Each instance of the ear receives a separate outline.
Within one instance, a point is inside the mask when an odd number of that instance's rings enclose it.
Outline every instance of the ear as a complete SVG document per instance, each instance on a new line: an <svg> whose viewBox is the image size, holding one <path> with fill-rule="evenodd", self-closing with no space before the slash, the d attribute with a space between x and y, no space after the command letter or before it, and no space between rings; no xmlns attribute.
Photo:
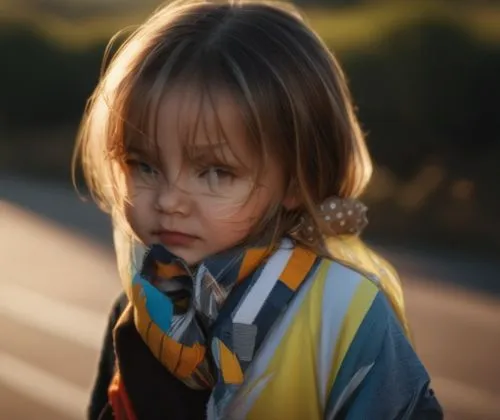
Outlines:
<svg viewBox="0 0 500 420"><path fill-rule="evenodd" d="M301 200L299 197L299 193L296 182L292 181L289 185L286 192L282 202L283 207L287 210L293 210L295 209L301 205Z"/></svg>

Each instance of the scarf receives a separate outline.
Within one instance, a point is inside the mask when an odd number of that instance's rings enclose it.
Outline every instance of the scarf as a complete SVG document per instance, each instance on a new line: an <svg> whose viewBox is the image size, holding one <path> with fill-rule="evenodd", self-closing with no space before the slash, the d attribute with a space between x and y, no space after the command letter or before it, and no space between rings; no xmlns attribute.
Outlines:
<svg viewBox="0 0 500 420"><path fill-rule="evenodd" d="M223 304L232 290L258 268L270 253L268 248L237 249L213 256L207 259L195 269L191 268L180 258L174 255L161 245L155 245L146 253L141 270L132 278L129 295L134 309L134 319L137 330L155 357L174 375L193 389L210 389L214 387L217 380L216 370L210 352L210 346L207 342L209 332L216 319ZM241 382L244 377L235 354L224 345L224 357L231 366L226 370L231 372L233 382Z"/></svg>

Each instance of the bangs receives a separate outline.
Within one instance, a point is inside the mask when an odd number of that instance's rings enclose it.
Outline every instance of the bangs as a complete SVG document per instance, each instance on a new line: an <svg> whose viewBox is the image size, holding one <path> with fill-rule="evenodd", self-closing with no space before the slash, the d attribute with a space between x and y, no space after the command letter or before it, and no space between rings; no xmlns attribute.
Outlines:
<svg viewBox="0 0 500 420"><path fill-rule="evenodd" d="M266 155L263 138L264 134L260 129L260 118L252 104L231 81L224 73L216 60L208 61L194 58L187 63L181 58L183 54L172 54L160 69L146 68L129 91L129 106L122 108L120 136L112 136L113 142L109 144L111 154L123 164L131 150L139 150L156 163L160 163L160 121L165 118L175 118L175 133L169 133L177 137L182 145L183 157L188 161L194 161L198 157L200 148L222 160L222 164L235 161L258 178L262 170L263 160L256 157ZM228 125L239 124L244 128L244 141L251 156L244 156L233 147L235 142L228 132ZM170 101L175 101L174 116L165 114L164 105ZM255 161L250 167L249 160Z"/></svg>

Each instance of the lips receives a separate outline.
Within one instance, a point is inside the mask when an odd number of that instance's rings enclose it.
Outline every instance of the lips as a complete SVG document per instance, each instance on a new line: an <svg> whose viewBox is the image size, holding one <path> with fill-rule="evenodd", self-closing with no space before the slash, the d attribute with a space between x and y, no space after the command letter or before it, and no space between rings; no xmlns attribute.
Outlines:
<svg viewBox="0 0 500 420"><path fill-rule="evenodd" d="M158 237L161 243L167 246L189 246L199 238L196 236L181 232L177 231L163 230L155 233Z"/></svg>

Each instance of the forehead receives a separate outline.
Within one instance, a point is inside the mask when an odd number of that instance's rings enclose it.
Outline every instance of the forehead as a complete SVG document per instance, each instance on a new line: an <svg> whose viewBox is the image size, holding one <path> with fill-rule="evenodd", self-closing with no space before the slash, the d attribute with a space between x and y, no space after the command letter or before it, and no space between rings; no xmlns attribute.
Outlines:
<svg viewBox="0 0 500 420"><path fill-rule="evenodd" d="M210 91L201 91L193 87L180 85L166 91L159 103L155 118L151 125L155 128L154 136L161 145L167 144L171 147L179 146L184 148L188 147L220 144L227 143L235 152L244 153L250 153L248 141L248 131L239 104L231 93L222 89L214 89Z"/></svg>

